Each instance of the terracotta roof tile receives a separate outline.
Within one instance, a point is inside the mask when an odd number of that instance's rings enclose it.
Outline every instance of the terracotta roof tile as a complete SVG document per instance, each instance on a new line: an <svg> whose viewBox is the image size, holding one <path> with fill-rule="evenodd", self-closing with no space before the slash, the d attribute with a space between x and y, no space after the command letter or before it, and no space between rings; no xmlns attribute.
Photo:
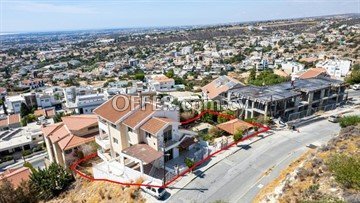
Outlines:
<svg viewBox="0 0 360 203"><path fill-rule="evenodd" d="M0 121L0 127L3 127L8 126L8 120L7 119L3 119L1 120Z"/></svg>
<svg viewBox="0 0 360 203"><path fill-rule="evenodd" d="M170 123L173 122L175 122L170 119L164 118L162 118L154 117L150 119L145 123L141 126L141 129L145 131L154 135L158 132L165 126Z"/></svg>
<svg viewBox="0 0 360 203"><path fill-rule="evenodd" d="M156 150L146 144L136 144L121 151L124 153L128 155L136 158L141 160L146 164L148 164L162 157L163 155L163 153Z"/></svg>
<svg viewBox="0 0 360 203"><path fill-rule="evenodd" d="M217 127L227 132L232 135L236 133L237 130L243 130L243 131L248 129L255 126L253 126L253 125L244 121L238 119L235 119L228 121L217 125Z"/></svg>
<svg viewBox="0 0 360 203"><path fill-rule="evenodd" d="M84 128L94 124L98 122L97 117L96 115L71 115L73 116L69 116L63 117L61 118L63 122L67 127L70 131L76 131Z"/></svg>
<svg viewBox="0 0 360 203"><path fill-rule="evenodd" d="M154 113L154 108L155 108L152 104L148 103L143 106L145 107L140 108L130 116L123 121L124 124L132 128L135 128L136 124L137 125L147 117Z"/></svg>
<svg viewBox="0 0 360 203"><path fill-rule="evenodd" d="M326 74L326 70L323 68L313 68L309 69L298 77L302 79L314 78L320 76L322 74Z"/></svg>
<svg viewBox="0 0 360 203"><path fill-rule="evenodd" d="M128 113L139 105L139 97L132 96L126 95L116 95L106 102L101 105L93 111L96 115L98 115L107 120L113 123L115 123Z"/></svg>
<svg viewBox="0 0 360 203"><path fill-rule="evenodd" d="M78 130L86 127L91 126L95 123L97 124L97 119L95 115L71 115L73 116L63 117L65 118L64 122L58 123L51 125L42 128L43 133L50 139L51 143L57 143L62 150L66 150L89 142L94 141L96 135L98 135L98 132L96 132L82 136L73 135L68 126L69 125L72 130Z"/></svg>
<svg viewBox="0 0 360 203"><path fill-rule="evenodd" d="M30 169L26 167L20 167L22 168L14 169L10 169L1 174L0 175L0 180L7 180L11 183L12 183L15 188L16 188L20 185L22 181L26 181L29 180L30 173Z"/></svg>
<svg viewBox="0 0 360 203"><path fill-rule="evenodd" d="M235 79L228 76L221 76L219 77L208 84L201 88L203 92L206 92L207 96L208 94L209 99L213 99L220 95L220 94L225 92L237 85L242 85L239 81Z"/></svg>
<svg viewBox="0 0 360 203"><path fill-rule="evenodd" d="M88 135L80 137L80 136L73 135L64 148L61 149L65 150L70 149L81 145L87 143L91 142L95 140L95 136L99 134L98 133L95 133Z"/></svg>
<svg viewBox="0 0 360 203"><path fill-rule="evenodd" d="M46 115L46 113L44 109L38 109L34 111L34 115L37 116L37 117Z"/></svg>
<svg viewBox="0 0 360 203"><path fill-rule="evenodd" d="M54 117L56 113L55 110L56 109L46 109L45 111L47 116L50 117Z"/></svg>
<svg viewBox="0 0 360 203"><path fill-rule="evenodd" d="M49 137L51 142L53 143L57 142L62 139L69 135L70 135L70 134L69 130L64 126L66 125L63 125L58 128L57 128L49 135L47 136Z"/></svg>
<svg viewBox="0 0 360 203"><path fill-rule="evenodd" d="M47 127L42 127L42 132L43 132L45 136L49 136L49 134L50 134L57 128L62 125L63 125L62 121L61 123L56 123L51 125L45 126Z"/></svg>
<svg viewBox="0 0 360 203"><path fill-rule="evenodd" d="M20 123L21 118L20 115L21 114L11 114L13 115L9 115L8 118L8 123L9 125L12 124Z"/></svg>

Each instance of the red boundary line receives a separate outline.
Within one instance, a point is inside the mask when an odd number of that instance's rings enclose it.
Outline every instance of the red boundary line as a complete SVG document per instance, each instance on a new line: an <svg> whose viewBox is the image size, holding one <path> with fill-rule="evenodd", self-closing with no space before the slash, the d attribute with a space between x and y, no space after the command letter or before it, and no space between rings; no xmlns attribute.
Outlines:
<svg viewBox="0 0 360 203"><path fill-rule="evenodd" d="M261 128L262 128L262 130L254 132L254 133L238 141L230 143L230 144L212 153L205 158L197 162L190 168L189 168L173 178L171 180L160 186L158 185L145 184L135 183L125 183L111 180L107 179L97 179L85 174L77 169L77 166L81 163L90 159L97 157L97 153L93 153L88 155L83 158L78 160L71 165L70 169L83 178L87 179L91 181L104 181L123 185L128 186L147 186L152 187L165 188L167 187L177 179L181 176L183 176L194 169L210 159L212 157L216 155L225 150L226 150L240 142L244 141L256 136L261 133L263 133L269 130L270 130L270 128L261 124L257 123L250 123L252 124ZM211 110L205 110L201 112L201 113L194 117L185 121L181 122L182 125L185 125L195 121L199 119L204 115L208 113L229 119L235 119L236 117L235 116L221 113Z"/></svg>

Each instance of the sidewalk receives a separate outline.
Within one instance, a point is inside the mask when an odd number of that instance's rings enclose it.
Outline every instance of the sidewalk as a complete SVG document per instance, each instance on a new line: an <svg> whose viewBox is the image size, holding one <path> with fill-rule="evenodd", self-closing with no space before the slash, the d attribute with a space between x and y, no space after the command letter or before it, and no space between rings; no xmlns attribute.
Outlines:
<svg viewBox="0 0 360 203"><path fill-rule="evenodd" d="M237 152L242 149L241 145L249 145L274 134L272 130L269 130L269 131L262 133L257 136L244 141L237 144L217 154L210 159L205 166L200 166L195 170L191 173L187 173L187 174L183 176L178 178L175 182L168 187L168 188L172 190L167 191L172 195L176 193L183 188L193 180L199 175L229 156Z"/></svg>

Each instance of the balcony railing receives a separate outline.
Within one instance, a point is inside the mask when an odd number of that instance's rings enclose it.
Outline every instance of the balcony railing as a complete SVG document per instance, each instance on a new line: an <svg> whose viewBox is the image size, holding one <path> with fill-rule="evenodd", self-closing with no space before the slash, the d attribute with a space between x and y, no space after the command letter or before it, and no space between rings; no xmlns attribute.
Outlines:
<svg viewBox="0 0 360 203"><path fill-rule="evenodd" d="M102 149L106 150L110 149L110 141L108 136L104 136L102 137L99 135L95 137L95 142L99 145L100 145Z"/></svg>
<svg viewBox="0 0 360 203"><path fill-rule="evenodd" d="M97 154L102 160L107 161L111 160L111 157L109 153L108 152L104 152L104 151L100 149L101 150L97 150Z"/></svg>

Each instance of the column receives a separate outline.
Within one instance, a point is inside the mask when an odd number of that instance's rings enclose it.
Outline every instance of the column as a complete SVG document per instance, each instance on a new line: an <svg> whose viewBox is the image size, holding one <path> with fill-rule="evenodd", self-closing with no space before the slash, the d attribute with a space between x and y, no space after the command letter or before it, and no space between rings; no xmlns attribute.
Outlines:
<svg viewBox="0 0 360 203"><path fill-rule="evenodd" d="M252 101L252 103L251 107L252 105L251 110L251 118L255 117L254 116L254 110L253 110L255 106L255 101Z"/></svg>
<svg viewBox="0 0 360 203"><path fill-rule="evenodd" d="M140 171L142 175L144 174L143 163L142 161L138 162L140 163Z"/></svg>
<svg viewBox="0 0 360 203"><path fill-rule="evenodd" d="M265 106L265 113L264 118L267 119L268 115L267 117L268 111L268 109L269 103L266 103ZM270 114L270 116L271 116L271 115Z"/></svg>

